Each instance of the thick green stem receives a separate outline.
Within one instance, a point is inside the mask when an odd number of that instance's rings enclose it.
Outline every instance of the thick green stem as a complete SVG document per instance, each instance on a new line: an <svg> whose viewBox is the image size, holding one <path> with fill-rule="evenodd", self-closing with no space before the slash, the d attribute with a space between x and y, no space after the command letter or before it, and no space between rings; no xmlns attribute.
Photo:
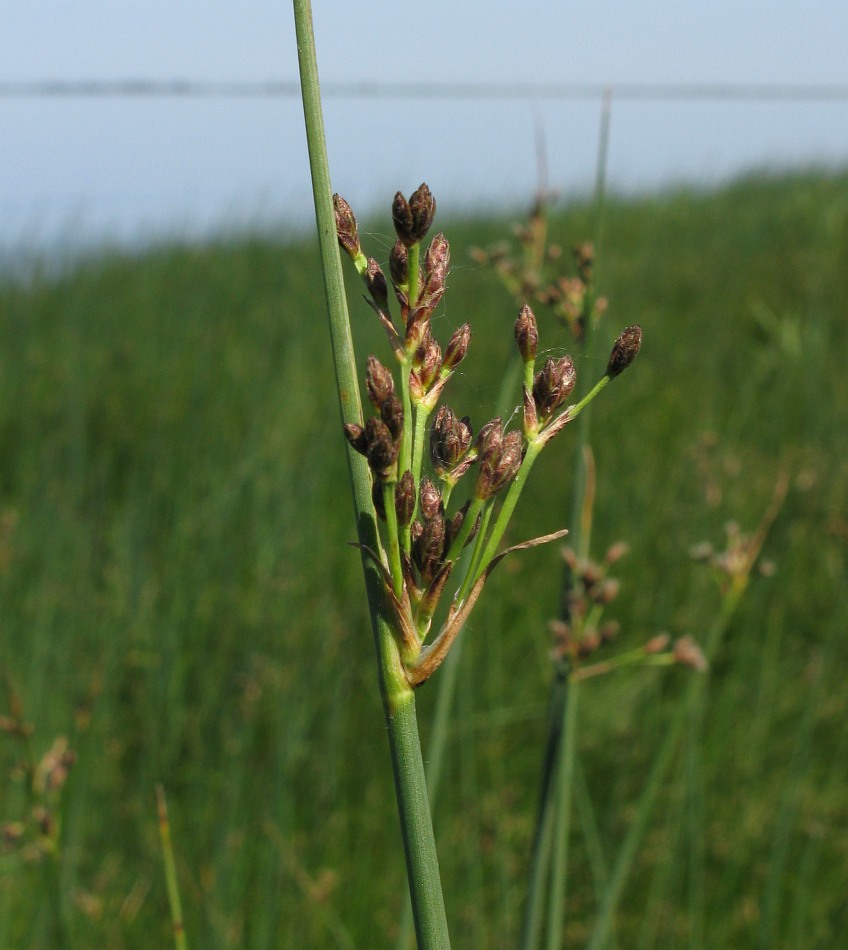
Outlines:
<svg viewBox="0 0 848 950"><path fill-rule="evenodd" d="M391 609L383 592L381 574L364 554L363 566L377 652L379 680L389 740L414 918L419 950L447 950L450 945L416 718L414 695L408 684L398 651ZM304 111L317 222L341 415L344 421L361 422L361 413L355 360L338 249L323 126L310 0L293 0ZM380 549L376 518L370 495L370 479L365 458L349 449L348 457L359 541L375 550Z"/></svg>
<svg viewBox="0 0 848 950"><path fill-rule="evenodd" d="M442 892L417 721L414 693L409 688L394 694L394 702L387 706L387 723L394 770L396 794L407 861L408 880L419 950L431 950L449 948L450 944Z"/></svg>

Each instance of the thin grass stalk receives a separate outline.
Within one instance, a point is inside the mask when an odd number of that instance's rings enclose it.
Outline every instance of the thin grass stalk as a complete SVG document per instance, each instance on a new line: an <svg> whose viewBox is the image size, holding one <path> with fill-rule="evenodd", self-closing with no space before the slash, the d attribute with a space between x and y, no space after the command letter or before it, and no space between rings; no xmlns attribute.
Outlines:
<svg viewBox="0 0 848 950"><path fill-rule="evenodd" d="M416 934L420 950L446 950L450 944L417 723L414 695L405 676L393 633L391 609L383 593L380 574L363 553L363 567L377 655L378 674L391 753L397 799ZM322 115L310 0L293 0L301 86L316 215L340 409L343 422L362 423L355 359L337 240ZM348 458L359 543L380 551L379 535L370 492L370 482L366 459L349 449Z"/></svg>
<svg viewBox="0 0 848 950"><path fill-rule="evenodd" d="M693 704L687 735L685 766L688 834L687 838L688 890L688 946L694 950L699 950L704 947L705 933L705 847L704 836L705 812L702 755L704 736L704 701Z"/></svg>
<svg viewBox="0 0 848 950"><path fill-rule="evenodd" d="M548 727L542 773L540 798L534 832L528 878L528 894L523 918L520 950L534 950L539 946L545 903L546 886L549 871L552 842L551 826L554 820L554 814L552 790L560 757L560 739L565 720L569 671L565 664L557 663L554 672L554 681L563 678L566 682L552 685L549 697Z"/></svg>
<svg viewBox="0 0 848 950"><path fill-rule="evenodd" d="M538 945L541 904L544 898L540 890L549 879L552 887L547 895L551 905L549 919L561 919L562 915L557 906L564 902L566 895L553 887L553 879L565 880L564 862L567 858L567 849L559 838L560 845L553 854L546 841L552 824L559 824L559 819L553 815L563 810L570 812L570 789L561 784L556 788L552 779L557 772L555 764L563 755L561 743L568 725L559 717L567 717L569 708L570 662L564 657L556 661L551 687L546 754L531 858L530 885L521 946L523 950L534 950ZM585 519L589 460L590 412L583 410L577 422L569 543L581 558L588 556L591 528L591 511ZM611 100L610 90L606 88L602 103L594 193L594 232L596 249L600 249L605 203ZM584 357L591 357L596 337L592 316L593 294L588 292L584 304ZM561 596L561 613L567 613L567 596L572 582L568 568L564 574ZM553 859L554 868L550 876L548 865ZM592 285L597 287L597 267Z"/></svg>
<svg viewBox="0 0 848 950"><path fill-rule="evenodd" d="M554 825L554 857L550 885L547 950L559 950L563 942L568 846L570 834L571 806L571 791L574 779L577 735L576 726L580 683L572 681L567 693L567 701L563 711L564 720L563 731L564 740L558 770L557 807ZM556 895L562 895L560 900L555 899Z"/></svg>
<svg viewBox="0 0 848 950"><path fill-rule="evenodd" d="M172 924L175 950L187 950L188 945L185 930L181 900L171 836L165 793L162 784L157 784L155 788L157 803L157 816L163 855L163 863Z"/></svg>

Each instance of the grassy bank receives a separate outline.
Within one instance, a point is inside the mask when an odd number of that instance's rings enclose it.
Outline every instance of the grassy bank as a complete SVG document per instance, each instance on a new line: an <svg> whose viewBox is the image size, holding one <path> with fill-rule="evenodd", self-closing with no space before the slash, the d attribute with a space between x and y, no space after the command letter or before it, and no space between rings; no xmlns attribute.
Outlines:
<svg viewBox="0 0 848 950"><path fill-rule="evenodd" d="M389 947L398 922L405 882L358 557L345 543L354 536L315 246L242 241L92 261L59 278L7 282L0 298L0 715L21 704L36 761L63 735L77 758L62 789L44 795L61 858L45 855L19 763L28 750L11 726L0 737L0 820L15 824L0 857L0 947L165 946L170 927L156 821L155 782L166 787L190 941L194 947ZM755 580L712 671L700 739L686 744L625 895L619 946L828 947L848 925L843 885L848 864L846 734L848 460L848 177L812 175L740 182L719 192L609 202L598 282L611 303L605 333L639 321L646 340L635 369L596 404L593 428L599 476L594 549L624 537L632 552L617 568L625 589L615 606L624 646L661 630L701 637L718 609L718 593L687 550L704 539L721 546L727 520L753 531L783 470L792 487L764 550L776 572ZM547 619L556 613L561 567L555 549L540 549L504 566L464 634L465 686L457 701L436 824L453 941L460 948L513 946L517 934L536 796L549 671ZM596 905L595 876L611 863L668 716L691 672L676 670L618 674L585 684L581 699L582 822L596 834L575 833L568 934L574 947L584 943ZM509 221L444 222L455 261L438 336L471 318L476 335L451 403L478 428L488 418L511 347L515 309L491 273L473 263L466 250L507 236ZM542 457L522 503L522 538L565 527L571 462L567 437ZM380 328L356 291L350 295L360 357L385 350ZM552 226L566 247L589 233L590 209L571 206ZM544 342L567 339L539 310ZM435 688L420 692L425 736Z"/></svg>

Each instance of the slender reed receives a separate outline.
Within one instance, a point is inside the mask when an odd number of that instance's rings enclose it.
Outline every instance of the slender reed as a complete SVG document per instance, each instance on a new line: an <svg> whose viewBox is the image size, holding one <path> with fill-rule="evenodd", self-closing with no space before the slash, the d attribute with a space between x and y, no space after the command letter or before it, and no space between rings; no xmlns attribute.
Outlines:
<svg viewBox="0 0 848 950"><path fill-rule="evenodd" d="M187 950L188 946L186 937L182 907L171 836L170 826L164 789L161 784L157 784L155 788L157 803L158 822L163 854L163 861L166 879L166 884L170 909L175 950Z"/></svg>
<svg viewBox="0 0 848 950"><path fill-rule="evenodd" d="M414 694L403 671L394 634L391 611L379 571L365 553L365 548L381 549L372 499L368 467L361 455L349 451L348 458L358 534L363 553L363 567L377 653L378 673L391 754L413 912L419 947L423 950L445 950L450 944L416 719ZM293 0L306 131L339 403L344 424L357 424L362 420L353 346L342 275L325 142L311 11L309 0Z"/></svg>

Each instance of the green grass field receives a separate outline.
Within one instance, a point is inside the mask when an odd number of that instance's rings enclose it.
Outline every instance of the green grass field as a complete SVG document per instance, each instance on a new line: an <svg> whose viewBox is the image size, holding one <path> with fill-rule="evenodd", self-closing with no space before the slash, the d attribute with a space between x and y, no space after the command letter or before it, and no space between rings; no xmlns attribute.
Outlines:
<svg viewBox="0 0 848 950"><path fill-rule="evenodd" d="M405 894L403 859L358 554L345 544L355 536L315 242L224 241L86 261L62 276L6 280L0 288L0 713L0 741L0 948L153 948L172 941L153 789L161 781L167 796L191 948L393 947ZM599 475L593 546L598 553L621 537L632 551L616 568L624 589L614 606L624 649L659 631L703 637L719 606L716 585L687 552L698 541L723 545L726 521L754 530L783 471L790 491L763 550L777 570L753 581L711 671L700 738L685 740L629 882L617 926L618 948L837 948L848 929L848 576L848 174L812 174L746 179L714 193L680 192L608 203L598 281L611 303L602 330L609 343L625 324L642 323L646 338L636 365L595 403L592 430ZM453 942L458 949L516 946L537 793L550 670L547 620L556 613L562 568L556 545L516 556L495 574L463 637L462 671L435 822ZM647 768L692 671L675 669L622 672L587 682L581 690L580 782L569 876L568 947L584 946L597 908L595 873L611 863L630 822ZM491 272L473 263L467 250L508 236L510 218L449 223L442 208L454 264L437 337L470 319L476 335L449 402L478 428L491 414L511 348L515 307ZM515 541L567 526L573 439L566 431L539 460L510 538ZM63 787L33 800L22 759L40 760L62 736L77 758ZM349 297L361 364L370 351L388 360L386 340L355 286ZM590 235L591 208L577 204L554 217L551 230L565 246ZM567 334L538 310L543 345L562 353ZM418 693L425 748L438 676ZM371 225L367 244L388 256L389 215ZM38 827L57 826L58 856L42 853ZM28 749L10 721L17 702L32 729ZM605 364L577 366L598 377Z"/></svg>

